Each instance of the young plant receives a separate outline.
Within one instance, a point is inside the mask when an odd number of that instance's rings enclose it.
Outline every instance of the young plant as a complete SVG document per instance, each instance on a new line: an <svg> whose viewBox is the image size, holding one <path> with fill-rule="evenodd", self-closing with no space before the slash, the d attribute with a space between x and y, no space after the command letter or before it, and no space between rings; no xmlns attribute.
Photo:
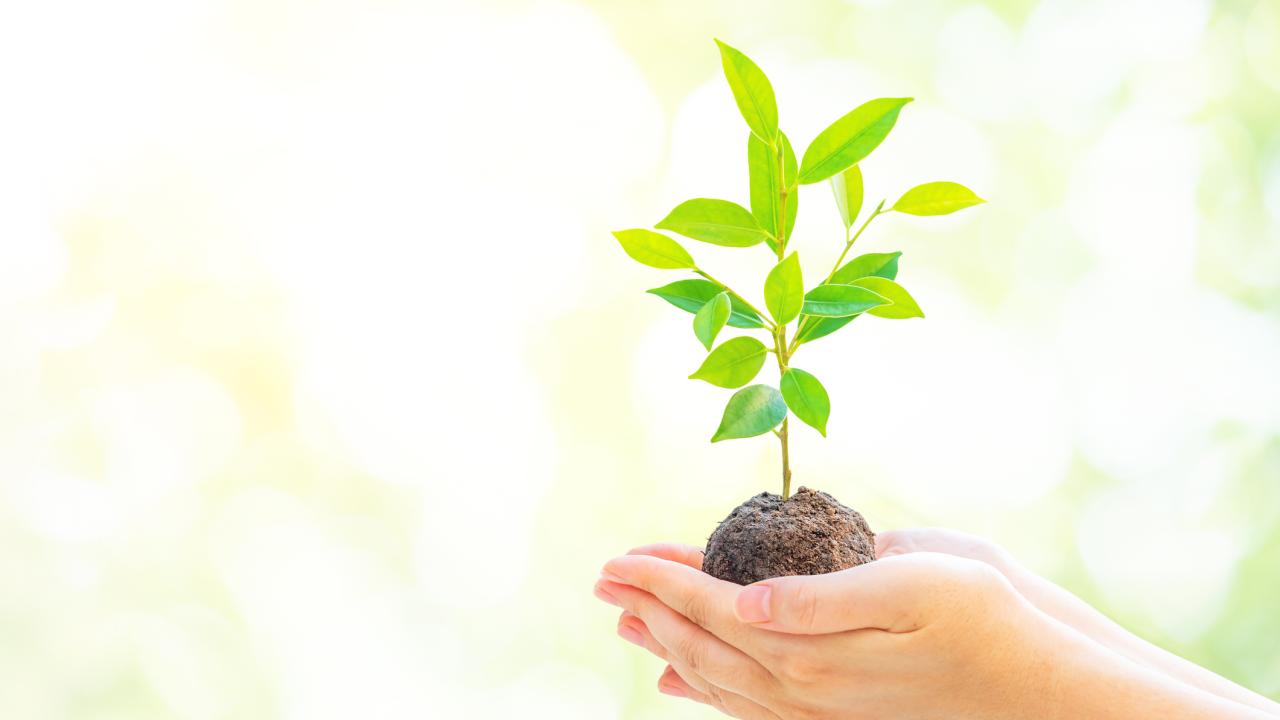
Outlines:
<svg viewBox="0 0 1280 720"><path fill-rule="evenodd" d="M699 198L683 202L653 227L714 245L743 248L765 245L776 262L763 281L763 310L705 271L683 246L665 234L646 229L629 229L613 233L625 252L640 263L659 269L684 270L696 275L647 291L692 314L694 335L709 353L701 365L688 377L737 391L730 397L711 442L774 433L780 441L783 501L790 497L789 415L793 415L825 436L831 405L826 390L816 376L791 364L800 347L837 331L862 314L889 319L924 318L921 308L896 280L901 252L867 253L844 262L851 248L876 218L894 212L920 216L944 215L985 202L972 191L955 182L931 182L911 188L886 210L884 199L858 225L864 198L863 176L858 164L883 142L910 98L880 98L864 103L830 125L810 142L799 162L786 135L780 130L774 90L763 71L743 53L717 40L725 76L749 131L747 147L751 210L728 200ZM806 292L798 252L788 250L797 213L799 186L829 182L844 229L843 249L832 269ZM778 387L752 383L771 353L780 373ZM747 334L713 345L725 326L763 333L763 339Z"/></svg>

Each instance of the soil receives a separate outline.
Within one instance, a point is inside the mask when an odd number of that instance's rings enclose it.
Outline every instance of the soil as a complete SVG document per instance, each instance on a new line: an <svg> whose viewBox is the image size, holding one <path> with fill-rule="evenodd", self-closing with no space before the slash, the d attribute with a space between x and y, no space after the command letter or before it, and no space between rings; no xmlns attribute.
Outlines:
<svg viewBox="0 0 1280 720"><path fill-rule="evenodd" d="M733 510L719 525L709 538L702 566L703 571L721 579L744 585L779 576L821 574L845 569L875 560L875 536L861 514L843 505L827 493L802 487L785 502L780 495L765 492L752 497Z"/></svg>

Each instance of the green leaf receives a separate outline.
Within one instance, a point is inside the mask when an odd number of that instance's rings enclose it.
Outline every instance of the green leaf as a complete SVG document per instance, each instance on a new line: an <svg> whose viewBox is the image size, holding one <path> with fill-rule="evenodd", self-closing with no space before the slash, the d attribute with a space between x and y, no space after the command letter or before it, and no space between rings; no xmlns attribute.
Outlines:
<svg viewBox="0 0 1280 720"><path fill-rule="evenodd" d="M778 390L768 385L752 385L738 391L729 399L719 426L710 442L717 442L721 440L754 437L770 431L785 419L788 411L786 403Z"/></svg>
<svg viewBox="0 0 1280 720"><path fill-rule="evenodd" d="M867 311L871 315L884 318L897 319L904 319L918 317L923 318L924 314L915 300L903 287L892 280L880 277L870 276L853 281L852 285L865 288L889 300L891 304L873 308Z"/></svg>
<svg viewBox="0 0 1280 720"><path fill-rule="evenodd" d="M863 177L859 166L855 164L841 173L831 176L830 181L836 199L837 207L847 232L851 227L860 213L864 197Z"/></svg>
<svg viewBox="0 0 1280 720"><path fill-rule="evenodd" d="M709 352L715 339L718 334L728 321L731 314L731 301L728 292L720 292L698 310L693 321L694 334Z"/></svg>
<svg viewBox="0 0 1280 720"><path fill-rule="evenodd" d="M805 295L803 310L805 314L826 317L845 317L858 314L888 303L887 299L870 290L852 285L834 284L824 284L815 288Z"/></svg>
<svg viewBox="0 0 1280 720"><path fill-rule="evenodd" d="M748 383L759 373L766 359L768 348L756 338L743 336L730 339L713 350L689 379L699 379L723 388L738 388Z"/></svg>
<svg viewBox="0 0 1280 720"><path fill-rule="evenodd" d="M798 342L802 344L819 339L837 331L858 317L860 315L854 315L843 317L821 317L802 315L800 327L796 336Z"/></svg>
<svg viewBox="0 0 1280 720"><path fill-rule="evenodd" d="M785 133L780 133L779 137L784 157L784 181L780 183L778 177L779 168L775 151L766 143L753 134L748 135L748 164L750 183L751 212L760 225L777 238L783 231L777 220L779 212L780 194L784 188L789 190L786 205L787 224L783 238L790 238L797 215L799 194L795 191L797 174L796 160L794 151ZM776 254L777 248L773 237L765 240Z"/></svg>
<svg viewBox="0 0 1280 720"><path fill-rule="evenodd" d="M799 180L800 184L811 184L828 178L859 162L868 155L882 142L893 127L903 106L913 98L882 98L867 102L839 119L818 135L807 148L801 163Z"/></svg>
<svg viewBox="0 0 1280 720"><path fill-rule="evenodd" d="M902 253L897 251L892 253L871 253L858 256L848 262L833 274L830 282L841 284L850 284L855 280L865 277L874 276L886 278L891 280L895 279L898 271L898 260Z"/></svg>
<svg viewBox="0 0 1280 720"><path fill-rule="evenodd" d="M762 227L748 210L730 201L700 198L686 201L675 208L660 222L654 227L673 231L693 239L727 247L747 247L755 245L771 237L770 233Z"/></svg>
<svg viewBox="0 0 1280 720"><path fill-rule="evenodd" d="M679 244L665 235L644 229L631 229L613 232L614 236L628 255L642 264L659 269L690 269L696 266L690 254Z"/></svg>
<svg viewBox="0 0 1280 720"><path fill-rule="evenodd" d="M734 48L716 40L721 56L724 73L742 115L753 133L772 146L778 134L778 113L774 91L766 75L749 57Z"/></svg>
<svg viewBox="0 0 1280 720"><path fill-rule="evenodd" d="M764 293L766 307L778 325L785 325L798 316L804 303L804 294L802 274L797 252L792 252L769 272L765 282Z"/></svg>
<svg viewBox="0 0 1280 720"><path fill-rule="evenodd" d="M830 404L829 397L824 387L815 376L797 368L789 368L782 376L780 382L781 393L790 410L801 420L817 430L826 437L826 426L830 412Z"/></svg>
<svg viewBox="0 0 1280 720"><path fill-rule="evenodd" d="M674 282L664 286L646 291L662 298L677 307L691 313L697 313L706 303L723 290L720 286L703 279L687 279ZM730 292L731 314L727 324L733 327L750 329L765 327L761 317L750 309L742 299Z"/></svg>
<svg viewBox="0 0 1280 720"><path fill-rule="evenodd" d="M967 188L955 182L932 182L917 186L906 192L894 205L891 210L918 216L936 216L948 214L986 202Z"/></svg>

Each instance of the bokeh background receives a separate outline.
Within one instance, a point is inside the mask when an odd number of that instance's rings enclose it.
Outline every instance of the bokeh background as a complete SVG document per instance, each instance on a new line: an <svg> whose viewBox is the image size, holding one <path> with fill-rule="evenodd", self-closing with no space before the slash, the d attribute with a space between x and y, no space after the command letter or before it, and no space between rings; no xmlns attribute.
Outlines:
<svg viewBox="0 0 1280 720"><path fill-rule="evenodd" d="M740 47L761 64L777 88L783 127L800 148L837 116L873 96L915 96L886 143L864 163L869 203L937 178L965 182L991 203L946 219L883 217L859 243L863 251L904 250L900 279L926 308L927 321L862 322L802 350L796 362L824 379L834 398L829 440L799 427L794 449L797 483L824 487L884 528L935 523L984 534L1143 635L1275 698L1280 692L1280 8L1271 0L533 2L427 3L358 0L126 1L17 3L0 11L0 716L11 718L695 718L711 713L655 693L660 664L614 637L614 612L589 596L599 565L613 554L655 539L700 542L732 505L779 482L773 438L707 444L729 392L684 379L703 356L686 315L641 292L677 277L630 263L607 231L651 224L688 196L746 199L745 129L722 79L713 36ZM812 277L835 259L842 229L826 186L805 188L795 242ZM766 253L688 244L701 262L752 296L771 263Z"/></svg>

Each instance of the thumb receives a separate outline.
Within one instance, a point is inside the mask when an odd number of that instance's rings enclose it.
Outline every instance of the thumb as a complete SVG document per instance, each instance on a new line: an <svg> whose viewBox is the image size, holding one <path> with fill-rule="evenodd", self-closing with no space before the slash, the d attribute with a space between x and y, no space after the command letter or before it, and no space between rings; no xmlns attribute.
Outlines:
<svg viewBox="0 0 1280 720"><path fill-rule="evenodd" d="M898 632L908 632L926 625L932 613L932 600L941 581L950 575L947 557L930 553L914 553L885 558L842 571L821 575L780 577L759 582L741 589L735 601L735 614L740 621L765 629L794 634L822 634L869 628Z"/></svg>

